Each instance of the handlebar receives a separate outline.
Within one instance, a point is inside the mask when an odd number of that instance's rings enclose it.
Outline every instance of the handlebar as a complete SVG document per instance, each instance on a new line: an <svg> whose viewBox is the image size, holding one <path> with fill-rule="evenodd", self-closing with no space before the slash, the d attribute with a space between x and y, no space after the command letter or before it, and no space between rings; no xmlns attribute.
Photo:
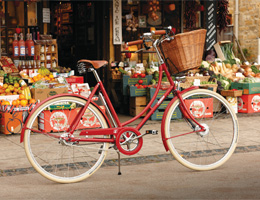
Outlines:
<svg viewBox="0 0 260 200"><path fill-rule="evenodd" d="M166 30L155 30L157 31L152 31L152 34L155 35L165 35L166 34Z"/></svg>
<svg viewBox="0 0 260 200"><path fill-rule="evenodd" d="M143 40L137 40L135 41L127 42L127 46L130 46L139 44L143 44Z"/></svg>

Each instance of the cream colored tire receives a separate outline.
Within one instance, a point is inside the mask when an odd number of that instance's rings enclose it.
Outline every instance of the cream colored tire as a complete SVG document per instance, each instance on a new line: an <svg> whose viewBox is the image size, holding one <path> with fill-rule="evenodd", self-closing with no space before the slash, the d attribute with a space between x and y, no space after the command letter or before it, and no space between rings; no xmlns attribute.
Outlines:
<svg viewBox="0 0 260 200"><path fill-rule="evenodd" d="M186 134L193 131L194 131L188 122L183 116L173 120L171 119L174 113L177 112L180 101L178 99L172 104L166 116L165 125L164 123L166 141L170 151L176 160L188 168L195 170L209 170L214 169L222 165L230 158L236 147L238 139L238 123L236 115L233 109L227 101L227 100L220 95L212 91L204 89L196 89L183 94L183 97L189 110L192 112L198 122L206 127L206 131L202 132ZM210 109L212 109L212 117L210 117ZM204 104L205 108L202 108Z"/></svg>
<svg viewBox="0 0 260 200"><path fill-rule="evenodd" d="M40 173L43 176L50 180L61 183L72 183L81 181L89 177L97 171L104 161L107 153L108 143L87 143L79 144L66 142L62 140L34 132L33 134L31 130L27 129L24 136L24 145L26 154L30 162L36 171ZM29 128L33 127L34 129L39 127L40 119L42 120L45 113L44 110L50 106L59 103L69 103L67 102L76 103L72 105L83 106L86 104L86 100L77 97L69 96L64 97L58 97L46 102L36 109L28 120L27 127ZM108 127L106 120L98 109L94 105L90 104L87 110L92 113L90 114L95 116L96 123L100 125L101 130ZM61 135L65 133L61 131L57 133L52 133L55 135ZM63 113L68 113L64 108ZM70 116L68 115L68 122Z"/></svg>

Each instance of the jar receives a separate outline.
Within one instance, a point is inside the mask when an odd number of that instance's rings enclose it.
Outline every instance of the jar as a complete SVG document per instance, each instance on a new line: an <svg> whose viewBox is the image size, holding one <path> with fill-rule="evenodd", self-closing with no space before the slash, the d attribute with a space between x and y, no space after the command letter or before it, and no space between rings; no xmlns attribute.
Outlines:
<svg viewBox="0 0 260 200"><path fill-rule="evenodd" d="M44 54L41 54L40 56L40 60L43 61L45 60L45 58Z"/></svg>
<svg viewBox="0 0 260 200"><path fill-rule="evenodd" d="M44 53L44 48L45 50L44 45L42 45L40 51L42 53Z"/></svg>

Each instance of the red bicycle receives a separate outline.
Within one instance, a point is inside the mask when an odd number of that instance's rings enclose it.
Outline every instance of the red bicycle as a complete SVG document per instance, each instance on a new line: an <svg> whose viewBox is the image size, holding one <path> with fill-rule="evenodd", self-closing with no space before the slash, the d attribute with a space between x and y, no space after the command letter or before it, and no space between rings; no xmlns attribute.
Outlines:
<svg viewBox="0 0 260 200"><path fill-rule="evenodd" d="M37 105L29 115L22 129L21 140L24 144L27 157L34 168L42 175L51 180L62 183L68 183L77 182L87 178L97 171L104 161L108 151L112 148L126 155L134 155L142 148L143 136L147 134L158 134L155 130L139 132L143 125L169 95L174 95L164 113L161 124L161 133L162 141L166 151L170 151L177 161L190 169L199 170L210 170L218 167L230 158L236 147L238 138L238 121L235 113L227 101L220 95L208 89L199 89L195 86L181 91L178 84L173 81L159 49L162 42L168 42L174 38L170 27L166 30L156 31L152 33L145 33L140 40L129 42L128 45L143 44L148 50L147 42L153 42L153 46L157 53L160 62L158 84L154 95L146 107L140 114L128 121L121 123L116 112L98 75L96 70L107 64L107 61L98 61L82 60L78 61L87 65L89 71L94 73L97 83L88 98L73 94L62 94L51 97ZM163 71L167 74L170 85L161 98L152 106L160 89ZM148 113L135 128L127 125L139 118L149 109ZM96 94L105 106L104 110L93 101ZM153 34L161 34L160 39L153 39Z"/></svg>

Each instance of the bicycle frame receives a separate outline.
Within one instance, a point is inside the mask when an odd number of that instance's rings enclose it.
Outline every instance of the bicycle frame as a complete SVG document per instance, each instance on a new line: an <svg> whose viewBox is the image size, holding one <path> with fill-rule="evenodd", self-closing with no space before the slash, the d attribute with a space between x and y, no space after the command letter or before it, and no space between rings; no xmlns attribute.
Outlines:
<svg viewBox="0 0 260 200"><path fill-rule="evenodd" d="M102 82L99 80L88 98L83 97L78 95L67 94L67 96L75 96L83 98L87 100L87 102L84 107L82 107L72 124L67 131L72 135L90 103L94 104L93 103L92 99L99 88L103 95L106 103L115 123L113 127L105 113L102 110L101 112L105 118L108 123L109 127L104 129L100 133L100 130L96 129L82 130L79 135L105 135L116 136L121 130L125 130L126 126L131 123L140 118L146 111L150 110L146 116L142 120L134 129L139 131L146 122L154 112L158 108L168 95L172 92L175 96L171 101L166 109L176 100L179 99L181 103L180 109L182 113L186 113L188 118L199 126L201 129L196 131L190 132L190 134L204 130L203 126L200 125L194 118L192 114L188 111L182 98L182 94L191 90L199 88L195 86L189 88L182 91L177 90L176 86L169 73L164 62L159 68L159 78L157 87L154 95L151 100L142 112L128 121L121 123L117 114L110 100ZM155 100L158 93L159 93L160 87L162 80L162 74L164 70L167 77L170 82L170 86L165 93L153 107L151 106ZM115 137L109 138L69 138L71 142L75 142L79 141L86 142L106 142L115 143ZM166 151L168 151L168 147L166 143L167 138L165 138L164 129L162 125L162 138ZM24 137L24 133L27 128L27 119L21 133L21 137L20 142L23 142ZM49 135L53 137L60 137L54 134L46 133L31 129L31 131ZM43 103L60 96L64 96L64 94L56 95L49 98L42 102ZM38 105L33 109L36 109L40 106ZM165 117L163 117L162 122L163 122ZM99 107L96 105L97 109ZM93 72L96 73L96 71Z"/></svg>
<svg viewBox="0 0 260 200"><path fill-rule="evenodd" d="M170 93L173 93L174 97L166 108L166 112L169 109L173 102L179 99L180 103L180 108L181 112L184 116L194 128L194 131L186 134L190 134L202 131L205 131L204 127L196 121L196 120L187 108L183 99L182 94L199 87L191 87L182 91L179 90L172 79L167 67L158 50L156 41L153 45L155 48L159 57L159 77L158 84L156 88L155 93L151 100L141 113L129 120L123 123L121 123L115 110L111 102L105 89L103 84L94 68L89 68L89 71L92 71L97 81L96 85L88 98L81 97L81 96L72 94L68 94L68 96L76 96L88 100L84 107L81 108L78 114L75 118L66 132L69 133L67 137L63 137L64 140L68 139L72 142L106 142L115 143L117 134L121 133L123 131L127 131L126 127L139 134L138 132L150 117L156 110ZM78 138L70 137L74 132L81 119L88 107L90 103L95 105L98 109L98 106L93 103L92 99L96 93L98 89L104 98L103 100L106 108L112 121L113 127L106 115L102 110L101 112L108 123L109 128L105 128L101 131L98 129L81 130L80 135L110 135L110 138ZM163 71L165 72L170 84L169 88L165 92L164 94L152 108L152 106L159 92L162 81L162 77ZM166 140L170 138L165 138L165 131L163 125L165 121L166 115L165 113L162 119L162 125L161 132L163 143L167 152L169 149L166 142ZM147 110L148 112L147 114L135 128L127 127L127 125L133 122L141 117ZM20 141L23 142L25 130L30 128L27 128L27 119L21 133L21 137ZM36 130L30 130L38 133L47 134L53 137L61 137L50 133L46 133ZM42 102L43 103L60 96L64 96L64 94L51 97ZM196 125L201 128L195 130L195 128ZM34 108L34 109L38 109L39 105ZM141 137L144 135L138 135ZM29 114L28 120L30 116Z"/></svg>

